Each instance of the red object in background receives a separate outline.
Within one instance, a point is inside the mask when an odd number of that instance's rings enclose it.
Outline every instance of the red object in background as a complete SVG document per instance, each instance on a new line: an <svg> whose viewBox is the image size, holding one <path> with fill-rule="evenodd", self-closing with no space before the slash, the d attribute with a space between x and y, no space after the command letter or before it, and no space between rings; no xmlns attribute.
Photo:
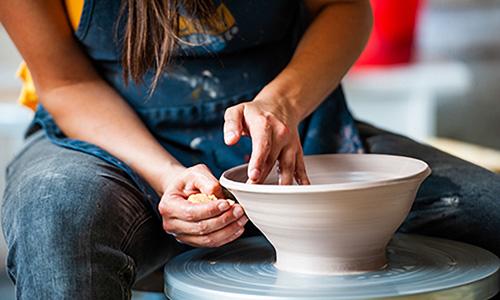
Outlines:
<svg viewBox="0 0 500 300"><path fill-rule="evenodd" d="M411 62L413 58L414 48L415 32L418 16L418 11L422 1L418 0L371 0L374 18L374 24L370 38L364 51L354 66L401 64Z"/></svg>

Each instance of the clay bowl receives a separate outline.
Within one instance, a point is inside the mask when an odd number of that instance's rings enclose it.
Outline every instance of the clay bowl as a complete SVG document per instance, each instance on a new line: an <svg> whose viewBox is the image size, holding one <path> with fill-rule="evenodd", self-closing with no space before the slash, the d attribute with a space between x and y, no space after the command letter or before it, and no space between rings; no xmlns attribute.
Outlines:
<svg viewBox="0 0 500 300"><path fill-rule="evenodd" d="M260 229L276 250L276 260L275 265L278 269L293 272L316 274L341 274L371 271L383 268L387 264L385 250L388 243L409 212L419 186L431 171L425 162L416 159L398 156L371 154L330 154L305 157L306 168L312 184L307 186L292 185L284 186L278 185L278 173L274 170L263 184L246 184L247 165L238 166L223 173L219 182L230 191L244 208L249 219Z"/></svg>

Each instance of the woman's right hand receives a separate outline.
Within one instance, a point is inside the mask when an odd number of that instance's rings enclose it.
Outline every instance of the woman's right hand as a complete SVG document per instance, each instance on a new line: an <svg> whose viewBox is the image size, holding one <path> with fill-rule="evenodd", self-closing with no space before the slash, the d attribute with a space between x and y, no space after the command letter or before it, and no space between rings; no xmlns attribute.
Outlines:
<svg viewBox="0 0 500 300"><path fill-rule="evenodd" d="M174 235L179 242L196 247L219 247L236 239L244 232L244 226L248 220L244 213L243 208L238 204L231 205L224 197L220 184L205 165L200 164L189 168L184 168L167 176L164 193L159 204L159 210L163 220L163 229L168 233ZM219 199L208 203L192 203L186 200L192 194L198 193L213 194Z"/></svg>

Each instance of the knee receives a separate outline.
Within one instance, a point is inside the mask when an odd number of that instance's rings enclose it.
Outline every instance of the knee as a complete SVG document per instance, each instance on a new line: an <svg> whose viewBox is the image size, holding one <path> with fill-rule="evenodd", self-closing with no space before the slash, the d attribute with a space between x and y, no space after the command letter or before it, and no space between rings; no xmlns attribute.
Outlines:
<svg viewBox="0 0 500 300"><path fill-rule="evenodd" d="M17 244L18 248L22 246L33 253L40 253L37 249L46 248L48 252L63 248L78 249L83 245L93 248L95 243L120 244L120 238L138 215L149 212L147 205L142 199L142 194L123 172L95 157L72 151L64 151L56 157L47 160L35 162L23 170L17 170L7 179L7 187L2 208L2 220L4 232L8 245Z"/></svg>
<svg viewBox="0 0 500 300"><path fill-rule="evenodd" d="M92 220L92 213L97 210L98 201L106 185L102 178L89 166L85 166L75 160L70 160L63 163L38 163L25 170L18 172L17 178L9 178L2 208L2 220L4 232L8 245L16 244L18 248L22 246L27 253L39 253L42 248L46 250L60 247L64 245L68 246L77 236L82 237L90 229Z"/></svg>
<svg viewBox="0 0 500 300"><path fill-rule="evenodd" d="M2 210L2 224L8 248L7 267L10 275L19 286L49 292L51 288L63 290L80 291L85 284L94 284L88 278L104 278L118 284L127 281L123 279L115 280L119 276L132 276L134 269L132 262L120 249L120 245L129 226L135 220L128 220L127 216L141 213L138 190L123 173L99 159L88 155L71 151L61 151L46 159L23 164L23 170L17 167L21 164L14 165L8 177ZM122 290L119 285L116 290Z"/></svg>

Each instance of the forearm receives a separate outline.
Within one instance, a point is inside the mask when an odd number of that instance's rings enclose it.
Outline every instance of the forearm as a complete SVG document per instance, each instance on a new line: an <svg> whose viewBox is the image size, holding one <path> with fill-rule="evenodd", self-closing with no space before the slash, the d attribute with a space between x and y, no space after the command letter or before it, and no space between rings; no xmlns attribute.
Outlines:
<svg viewBox="0 0 500 300"><path fill-rule="evenodd" d="M285 113L300 121L313 111L338 85L343 77L361 53L368 38L371 29L372 19L369 1L365 0L357 1L334 1L322 7L303 36L288 66L271 82L264 88L260 96L269 99L273 98L280 107L288 109Z"/></svg>
<svg viewBox="0 0 500 300"><path fill-rule="evenodd" d="M46 108L53 116L57 124L67 136L94 144L100 147L126 163L146 180L159 194L163 193L163 183L169 181L164 178L165 174L172 174L183 168L155 139L135 113L116 92L101 80L95 80L61 86L47 91L41 95L42 101Z"/></svg>

